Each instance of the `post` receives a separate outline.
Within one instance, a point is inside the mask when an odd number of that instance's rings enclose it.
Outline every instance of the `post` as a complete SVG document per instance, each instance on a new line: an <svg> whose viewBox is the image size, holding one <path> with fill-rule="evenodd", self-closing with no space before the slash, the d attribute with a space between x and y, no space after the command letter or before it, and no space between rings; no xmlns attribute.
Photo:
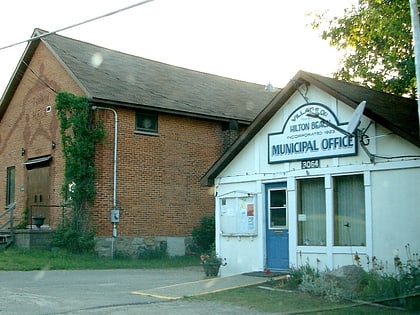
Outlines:
<svg viewBox="0 0 420 315"><path fill-rule="evenodd" d="M417 0L410 0L410 9L412 26L413 32L414 50L415 56L416 84L417 92L418 111L418 115L419 127L420 125L420 102L419 98L420 88L420 31L419 16Z"/></svg>

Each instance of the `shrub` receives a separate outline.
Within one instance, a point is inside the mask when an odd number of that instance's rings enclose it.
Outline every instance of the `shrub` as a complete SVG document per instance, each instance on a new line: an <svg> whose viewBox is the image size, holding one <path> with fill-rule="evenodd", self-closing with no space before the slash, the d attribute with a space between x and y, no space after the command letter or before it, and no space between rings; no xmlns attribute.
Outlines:
<svg viewBox="0 0 420 315"><path fill-rule="evenodd" d="M334 271L328 271L320 273L317 269L312 268L308 263L297 268L290 269L290 276L287 286L290 288L296 288L307 293L313 294L325 297L330 300L336 301L342 299L352 299L356 298L392 306L404 307L410 310L416 310L420 309L420 259L417 253L411 254L408 243L406 246L407 260L405 263L397 255L394 259L395 273L388 273L384 271L383 264L378 262L375 256L373 257L371 270L361 275L361 280L356 283L356 288L350 289L345 286L341 285L330 276Z"/></svg>
<svg viewBox="0 0 420 315"><path fill-rule="evenodd" d="M95 245L94 232L83 232L79 230L73 229L69 226L60 226L54 231L53 238L53 246L65 249L71 253L85 253L93 251Z"/></svg>
<svg viewBox="0 0 420 315"><path fill-rule="evenodd" d="M139 252L138 257L141 259L161 259L166 258L168 257L167 246L167 242L163 241L161 242L160 242L159 246L153 246L141 248Z"/></svg>
<svg viewBox="0 0 420 315"><path fill-rule="evenodd" d="M306 264L301 266L297 268L293 267L290 270L290 277L287 284L288 287L293 289L297 289L302 283L304 279L305 278L309 278L314 279L318 277L319 277L319 272L313 268L308 263Z"/></svg>
<svg viewBox="0 0 420 315"><path fill-rule="evenodd" d="M390 274L384 271L383 268L375 268L376 260L374 256L374 267L365 277L362 282L357 296L362 299L382 303L386 305L406 307L410 309L418 309L420 302L419 293L420 295L420 266L419 255L416 253L411 255L409 243L406 245L407 259L406 263L403 263L398 254L394 259L395 273Z"/></svg>
<svg viewBox="0 0 420 315"><path fill-rule="evenodd" d="M193 228L192 232L192 236L194 244L199 252L204 253L208 253L214 248L215 240L215 216L204 216L200 221L199 225Z"/></svg>

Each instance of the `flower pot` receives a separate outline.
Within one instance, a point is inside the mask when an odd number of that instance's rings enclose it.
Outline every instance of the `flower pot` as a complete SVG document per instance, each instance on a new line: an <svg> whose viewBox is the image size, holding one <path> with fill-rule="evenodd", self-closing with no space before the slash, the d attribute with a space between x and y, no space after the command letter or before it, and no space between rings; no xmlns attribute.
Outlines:
<svg viewBox="0 0 420 315"><path fill-rule="evenodd" d="M33 216L32 218L34 226L35 224L39 229L44 223L45 217L43 216Z"/></svg>
<svg viewBox="0 0 420 315"><path fill-rule="evenodd" d="M218 276L219 270L221 264L219 263L204 263L203 266L204 271L206 276L210 277L214 277Z"/></svg>

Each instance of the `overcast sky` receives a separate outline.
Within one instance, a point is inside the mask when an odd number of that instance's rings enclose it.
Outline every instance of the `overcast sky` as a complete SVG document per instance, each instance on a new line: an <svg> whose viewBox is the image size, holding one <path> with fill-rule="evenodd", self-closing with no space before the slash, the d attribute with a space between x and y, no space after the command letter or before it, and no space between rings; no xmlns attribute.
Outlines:
<svg viewBox="0 0 420 315"><path fill-rule="evenodd" d="M58 33L62 35L139 56L191 69L255 83L264 84L270 82L275 86L284 87L299 69L329 76L337 69L339 55L327 42L322 40L318 31L312 30L309 25L312 18L308 17L308 13L329 10L331 15L342 15L343 9L358 1L356 0L168 0L155 0L143 5ZM140 0L75 0L71 1L55 0L16 0L0 2L0 24L2 31L0 38L0 48L28 39L35 28L53 31L141 2ZM0 50L0 95L3 93L27 44L21 44L14 47Z"/></svg>

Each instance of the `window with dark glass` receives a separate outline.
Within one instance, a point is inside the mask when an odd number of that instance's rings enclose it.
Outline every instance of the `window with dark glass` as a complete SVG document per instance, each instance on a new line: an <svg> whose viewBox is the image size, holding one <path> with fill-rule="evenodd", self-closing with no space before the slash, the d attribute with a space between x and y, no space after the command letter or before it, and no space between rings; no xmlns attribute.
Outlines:
<svg viewBox="0 0 420 315"><path fill-rule="evenodd" d="M137 131L144 132L157 133L158 131L158 116L157 112L149 111L137 111L136 114L136 121L135 130Z"/></svg>
<svg viewBox="0 0 420 315"><path fill-rule="evenodd" d="M14 203L15 199L15 168L14 166L12 167L7 167L7 172L6 170L7 175L6 182L6 205L10 205L10 204Z"/></svg>

